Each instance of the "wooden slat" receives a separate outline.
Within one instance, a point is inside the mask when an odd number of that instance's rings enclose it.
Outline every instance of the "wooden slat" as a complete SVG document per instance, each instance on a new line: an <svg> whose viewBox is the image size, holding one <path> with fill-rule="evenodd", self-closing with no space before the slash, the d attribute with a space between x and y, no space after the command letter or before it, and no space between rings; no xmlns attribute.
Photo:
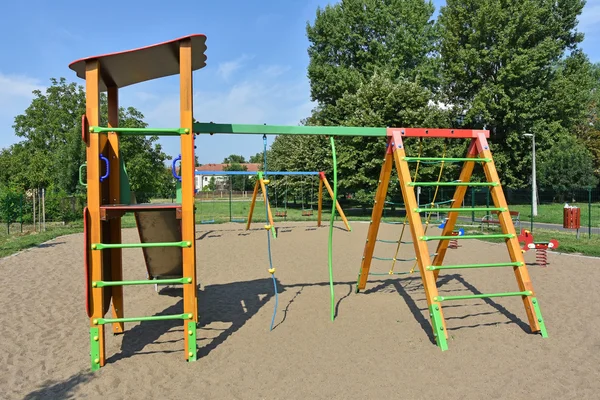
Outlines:
<svg viewBox="0 0 600 400"><path fill-rule="evenodd" d="M338 201L334 197L334 193L326 177L323 175L322 179L321 179L327 189L328 192L333 201L335 201L336 207L336 209L343 221L348 231L351 231L348 221Z"/></svg>
<svg viewBox="0 0 600 400"><path fill-rule="evenodd" d="M196 257L195 224L194 205L195 199L194 176L194 164L195 158L194 141L195 135L181 135L181 171L182 215L181 226L182 240L191 242L191 246L182 249L183 265L183 276L192 278L191 284L183 285L183 305L184 313L190 313L194 317L183 321L183 328L185 341L184 350L186 360L188 359L189 337L187 333L188 322L198 323L197 302ZM192 41L187 39L180 43L179 53L180 75L180 127L192 130L193 120L193 91L192 68Z"/></svg>
<svg viewBox="0 0 600 400"><path fill-rule="evenodd" d="M392 151L390 144L390 139L388 139L388 144L385 156L383 162L379 178L379 183L375 198L375 203L373 208L363 255L357 286L357 291L362 290L366 287L368 276L373 255L386 197L391 176L393 162Z"/></svg>
<svg viewBox="0 0 600 400"><path fill-rule="evenodd" d="M86 151L87 155L87 193L90 222L89 230L91 243L98 243L102 242L100 214L101 194L100 171L100 162L99 158L100 150L100 135L90 135ZM86 91L86 115L90 125L99 125L100 95L98 86L100 77L100 65L98 61L90 61L85 65ZM92 315L90 319L90 326L97 327L93 323L94 319L103 317L104 290L100 288L91 288L91 306ZM91 281L103 281L103 262L102 251L91 251L91 270L90 277ZM100 366L105 366L105 337L103 324L99 326Z"/></svg>
<svg viewBox="0 0 600 400"><path fill-rule="evenodd" d="M252 198L251 204L249 210L246 227L246 230L249 230L252 222L253 213L256 203L256 201L259 189L259 179L257 179L255 185Z"/></svg>
<svg viewBox="0 0 600 400"><path fill-rule="evenodd" d="M108 147L107 152L110 166L108 203L112 204L120 204L120 162L119 139L117 133L108 133ZM118 88L114 87L108 87L108 127L118 127L119 123L119 113ZM112 288L112 314L113 318L124 318L124 311L123 286L116 286ZM123 281L122 260L122 249L111 249L111 279L115 281ZM121 243L121 219L118 218L108 221L110 236L107 243ZM112 324L113 333L119 334L124 332L124 322L116 322Z"/></svg>
<svg viewBox="0 0 600 400"><path fill-rule="evenodd" d="M519 287L519 291L531 291L532 295L523 297L524 305L532 332L539 332L540 328L532 302L532 297L536 297L528 270L525 263L523 254L520 247L511 216L509 211L505 211L498 214L503 233L513 233L514 237L506 240L506 245L512 261L521 263L521 267L514 267L514 271ZM503 191L502 186L496 186L491 188L491 194L495 207L500 207L509 209ZM477 149L480 157L492 158L492 154L485 136L481 134L477 139ZM484 163L484 170L487 180L491 182L500 182L499 177L494 162Z"/></svg>
<svg viewBox="0 0 600 400"><path fill-rule="evenodd" d="M420 273L422 279L428 306L435 305L439 307L439 311L444 325L444 335L448 336L442 309L441 303L433 300L438 294L434 274L426 268L431 262L427 242L419 239L420 237L424 236L424 229L420 214L414 211L418 207L414 187L409 186L411 179L409 167L407 162L403 160L406 156L403 144L402 137L399 132L392 133L392 140L393 154L397 171L410 228Z"/></svg>

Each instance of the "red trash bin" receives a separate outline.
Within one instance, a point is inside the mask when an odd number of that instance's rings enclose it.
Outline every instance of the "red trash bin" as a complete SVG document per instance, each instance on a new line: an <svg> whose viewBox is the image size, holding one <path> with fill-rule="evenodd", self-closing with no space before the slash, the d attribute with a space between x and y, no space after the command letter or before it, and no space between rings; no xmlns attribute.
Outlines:
<svg viewBox="0 0 600 400"><path fill-rule="evenodd" d="M579 207L568 206L564 208L563 217L563 228L570 229L580 229L581 221L581 211Z"/></svg>

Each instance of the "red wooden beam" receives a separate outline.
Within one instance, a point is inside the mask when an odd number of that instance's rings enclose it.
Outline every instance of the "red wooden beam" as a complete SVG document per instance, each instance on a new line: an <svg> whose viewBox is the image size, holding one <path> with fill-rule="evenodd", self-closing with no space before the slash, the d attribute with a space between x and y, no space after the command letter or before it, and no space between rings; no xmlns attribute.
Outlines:
<svg viewBox="0 0 600 400"><path fill-rule="evenodd" d="M387 137L391 136L395 133L399 132L402 137L424 137L447 138L476 138L478 134L482 134L487 138L489 138L489 130L455 129L448 129L426 128L387 128Z"/></svg>

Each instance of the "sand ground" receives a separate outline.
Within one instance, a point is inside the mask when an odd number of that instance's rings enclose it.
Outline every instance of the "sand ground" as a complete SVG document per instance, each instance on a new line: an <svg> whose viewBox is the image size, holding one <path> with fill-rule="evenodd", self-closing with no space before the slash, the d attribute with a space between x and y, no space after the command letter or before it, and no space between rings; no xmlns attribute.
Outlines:
<svg viewBox="0 0 600 400"><path fill-rule="evenodd" d="M312 224L281 223L279 238L271 242L279 293L275 329L269 332L275 301L273 284L268 273L267 240L264 230L243 231L239 224L197 226L200 327L198 331L199 360L193 364L184 362L182 328L179 321L129 323L123 336L106 335L107 365L95 374L89 371L88 322L84 307L82 234L66 236L0 261L0 399L128 398L155 399L502 399L600 399L600 293L597 288L600 271L600 259L551 254L548 268L531 265L530 271L550 336L546 339L529 333L524 308L519 298L454 301L444 305L450 335L449 350L443 353L434 345L422 286L418 274L391 279L387 275L370 281L365 293L353 293L368 225L354 222L352 231L334 230L334 274L338 319L330 322L327 259L327 227L315 229ZM511 268L494 268L482 270L456 270L440 275L440 292L451 294L518 290ZM181 290L165 288L158 295L152 286L125 287L125 316L181 313ZM508 259L504 246L465 239L459 249L449 250L446 263L498 262ZM141 249L125 249L124 253L125 279L145 279L145 271ZM384 225L379 238L397 240L398 226ZM378 244L377 255L391 257L395 245ZM387 272L390 263L374 260L373 272ZM124 230L124 242L138 242L136 230ZM535 254L528 252L525 260L534 264ZM397 270L409 270L413 263L403 263ZM402 254L413 256L407 244Z"/></svg>

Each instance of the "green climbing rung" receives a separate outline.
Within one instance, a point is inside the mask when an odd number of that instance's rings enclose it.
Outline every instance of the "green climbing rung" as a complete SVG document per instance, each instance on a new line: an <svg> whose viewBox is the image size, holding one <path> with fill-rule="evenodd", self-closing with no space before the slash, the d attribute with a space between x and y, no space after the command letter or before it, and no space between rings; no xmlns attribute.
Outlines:
<svg viewBox="0 0 600 400"><path fill-rule="evenodd" d="M433 161L456 162L471 161L480 162L492 162L491 158L475 158L453 157L448 158L446 157L404 157L403 160L408 162L425 161Z"/></svg>
<svg viewBox="0 0 600 400"><path fill-rule="evenodd" d="M114 318L102 318L94 319L93 322L94 325L101 325L120 322L134 322L155 321L172 320L176 320L180 319L183 320L188 319L192 319L193 315L190 313L186 313L182 314L153 316L145 317Z"/></svg>
<svg viewBox="0 0 600 400"><path fill-rule="evenodd" d="M541 314L541 311L539 307L538 301L534 296L531 300L536 317L537 320L540 327L540 333L543 338L547 338L548 336L547 331L544 320Z"/></svg>
<svg viewBox="0 0 600 400"><path fill-rule="evenodd" d="M381 276L398 275L404 275L412 273L409 271L404 271L406 272L402 272L382 273L369 273L369 275L374 276Z"/></svg>
<svg viewBox="0 0 600 400"><path fill-rule="evenodd" d="M388 240L380 239L376 239L377 242L379 242L392 244L396 244L399 242L396 240Z"/></svg>
<svg viewBox="0 0 600 400"><path fill-rule="evenodd" d="M108 127L90 126L90 133L111 133L109 132L119 133L127 135L139 135L162 136L177 136L189 134L190 130L186 128L135 128L113 127Z"/></svg>
<svg viewBox="0 0 600 400"><path fill-rule="evenodd" d="M418 213L431 211L438 212L470 212L493 211L508 211L508 208L494 207L476 207L474 208L415 208L414 211Z"/></svg>
<svg viewBox="0 0 600 400"><path fill-rule="evenodd" d="M497 182L411 182L407 184L410 186L497 186L500 184Z"/></svg>
<svg viewBox="0 0 600 400"><path fill-rule="evenodd" d="M426 267L426 269L431 271L435 270L450 269L456 269L479 268L503 267L513 267L524 266L524 263L520 262L507 262L503 263L479 264L448 265L443 266L437 266L431 265Z"/></svg>
<svg viewBox="0 0 600 400"><path fill-rule="evenodd" d="M92 287L99 287L97 288L112 286L121 286L136 285L159 284L188 284L192 282L192 278L186 277L182 278L164 279L143 280L121 281L96 281L92 282Z"/></svg>
<svg viewBox="0 0 600 400"><path fill-rule="evenodd" d="M487 235L472 235L450 236L423 236L419 239L424 241L437 240L447 240L464 239L468 239L503 238L512 238L516 236L513 234L491 234Z"/></svg>
<svg viewBox="0 0 600 400"><path fill-rule="evenodd" d="M435 296L433 300L439 302L452 300L475 299L484 298L501 297L524 296L529 296L533 294L532 291L523 291L519 292L508 292L502 293L480 294L467 295L449 296Z"/></svg>
<svg viewBox="0 0 600 400"><path fill-rule="evenodd" d="M383 257L372 256L373 259L383 261L392 261L395 259L391 258Z"/></svg>
<svg viewBox="0 0 600 400"><path fill-rule="evenodd" d="M121 243L111 244L99 243L95 243L91 245L92 250L114 249L121 248L139 248L162 247L180 247L184 248L187 247L191 247L191 241L181 241L179 242L163 242L141 243Z"/></svg>

